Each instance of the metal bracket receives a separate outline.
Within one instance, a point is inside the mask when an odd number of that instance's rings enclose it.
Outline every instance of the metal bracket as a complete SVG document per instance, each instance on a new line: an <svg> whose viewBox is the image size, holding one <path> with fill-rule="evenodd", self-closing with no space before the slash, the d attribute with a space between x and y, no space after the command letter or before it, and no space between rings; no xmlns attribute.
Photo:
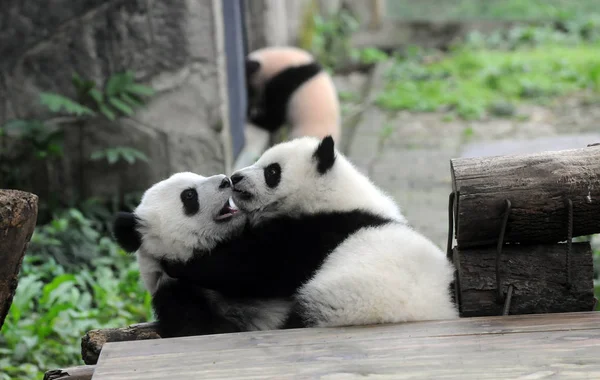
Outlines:
<svg viewBox="0 0 600 380"><path fill-rule="evenodd" d="M572 285L571 278L571 255L572 249L573 227L573 203L571 199L567 199L567 245L566 262L567 284L567 288L570 289Z"/></svg>
<svg viewBox="0 0 600 380"><path fill-rule="evenodd" d="M504 304L503 310L503 314L501 315L505 316L509 314L509 312L511 304L513 290L513 286L511 283L508 288L508 290L506 298Z"/></svg>
<svg viewBox="0 0 600 380"><path fill-rule="evenodd" d="M496 257L496 280L497 294L498 302L501 302L504 296L501 288L500 265L500 260L503 247L504 243L504 239L509 216L511 212L512 206L510 200L506 199L505 202L505 209L503 221L501 227L500 234L498 239Z"/></svg>

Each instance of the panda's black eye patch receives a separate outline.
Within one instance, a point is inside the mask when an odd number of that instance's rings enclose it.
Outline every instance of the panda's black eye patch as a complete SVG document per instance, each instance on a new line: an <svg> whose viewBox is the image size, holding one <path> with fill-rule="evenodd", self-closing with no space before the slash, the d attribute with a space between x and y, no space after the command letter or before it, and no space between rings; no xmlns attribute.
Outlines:
<svg viewBox="0 0 600 380"><path fill-rule="evenodd" d="M181 192L180 198L183 204L184 213L189 216L196 214L199 210L199 203L197 191L193 188L189 188Z"/></svg>
<svg viewBox="0 0 600 380"><path fill-rule="evenodd" d="M268 187L272 188L276 187L279 183L281 179L281 168L279 164L277 163L273 163L264 168L264 173L265 181Z"/></svg>

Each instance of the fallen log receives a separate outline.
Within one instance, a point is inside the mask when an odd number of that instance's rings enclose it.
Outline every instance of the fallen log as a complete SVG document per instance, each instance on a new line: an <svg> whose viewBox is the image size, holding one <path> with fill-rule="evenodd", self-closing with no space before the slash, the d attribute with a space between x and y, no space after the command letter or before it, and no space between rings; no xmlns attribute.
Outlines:
<svg viewBox="0 0 600 380"><path fill-rule="evenodd" d="M0 190L0 313L0 329L1 329L12 302L18 283L18 276L25 251L35 228L38 210L38 197L34 194L16 190Z"/></svg>
<svg viewBox="0 0 600 380"><path fill-rule="evenodd" d="M131 325L124 328L117 328L90 330L82 337L81 346L82 358L85 364L91 365L97 363L103 345L108 342L116 342L151 339L158 339L161 337L157 332L157 326L156 322L150 322Z"/></svg>
<svg viewBox="0 0 600 380"><path fill-rule="evenodd" d="M496 247L463 249L454 248L453 255L458 275L456 288L458 293L459 307L461 317L489 316L502 315L505 298L511 284L513 289L508 314L522 314L591 311L595 303L593 288L593 263L592 252L589 242L573 243L569 263L567 264L567 244L528 245L505 245L500 256L499 271L503 298L498 298L496 278ZM570 269L570 286L568 282L567 265Z"/></svg>
<svg viewBox="0 0 600 380"><path fill-rule="evenodd" d="M91 380L96 366L90 365L83 365L85 366L80 366L58 369L51 370L46 372L44 376L43 380Z"/></svg>
<svg viewBox="0 0 600 380"><path fill-rule="evenodd" d="M589 235L600 232L600 147L594 146L580 149L554 151L525 155L451 159L451 168L453 191L458 193L457 205L456 236L458 246L462 248L495 244L498 239L506 206L506 200L510 201L511 207L504 241L526 243L553 243L567 240L569 213L568 200L572 201L572 228L573 236Z"/></svg>

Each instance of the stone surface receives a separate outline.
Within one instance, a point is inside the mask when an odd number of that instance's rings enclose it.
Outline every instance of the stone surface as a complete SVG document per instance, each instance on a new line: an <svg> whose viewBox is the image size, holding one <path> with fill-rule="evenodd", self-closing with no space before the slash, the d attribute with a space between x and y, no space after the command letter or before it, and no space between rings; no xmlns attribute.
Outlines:
<svg viewBox="0 0 600 380"><path fill-rule="evenodd" d="M223 149L220 137L221 108L218 94L219 82L214 17L212 1L175 0L171 1L106 1L90 0L78 1L56 0L51 7L42 7L32 0L6 3L0 15L0 108L0 124L10 119L35 117L46 119L51 116L37 100L41 90L74 96L70 78L73 71L103 84L112 73L132 70L139 81L153 87L157 91L147 106L131 118L123 118L114 123L92 118L85 123L84 152L86 158L95 150L118 145L128 145L143 151L150 159L150 163L108 165L104 162L84 161L86 195L113 195L123 190L141 190L176 171L189 170L205 174L215 174L224 171ZM54 172L65 173L55 185L69 198L77 184L79 138L73 124L61 122L67 132L66 148L67 156Z"/></svg>
<svg viewBox="0 0 600 380"><path fill-rule="evenodd" d="M552 107L524 105L519 107L518 114L527 116L527 120L491 118L479 121L466 121L450 117L445 113L416 113L404 111L393 113L382 111L373 105L373 101L383 88L387 63L377 65L373 72L369 88L362 103L367 105L356 126L347 153L352 162L378 185L396 199L411 224L445 250L447 242L448 219L447 212L449 195L451 191L450 159L463 156L479 156L512 154L583 147L600 141L596 119L600 118L600 103L585 96L579 97L571 96L566 99L558 99Z"/></svg>

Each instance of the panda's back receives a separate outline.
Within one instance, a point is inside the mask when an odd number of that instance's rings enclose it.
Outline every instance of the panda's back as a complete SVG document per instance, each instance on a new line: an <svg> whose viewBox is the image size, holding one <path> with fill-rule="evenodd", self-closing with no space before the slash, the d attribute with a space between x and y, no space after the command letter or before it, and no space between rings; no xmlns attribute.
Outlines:
<svg viewBox="0 0 600 380"><path fill-rule="evenodd" d="M401 322L417 320L450 319L457 317L457 312L448 295L448 284L452 281L453 270L444 253L428 239L404 224L398 223L388 223L380 226L360 229L346 239L332 251L312 278L298 292L296 296L305 320L312 326L335 326Z"/></svg>

